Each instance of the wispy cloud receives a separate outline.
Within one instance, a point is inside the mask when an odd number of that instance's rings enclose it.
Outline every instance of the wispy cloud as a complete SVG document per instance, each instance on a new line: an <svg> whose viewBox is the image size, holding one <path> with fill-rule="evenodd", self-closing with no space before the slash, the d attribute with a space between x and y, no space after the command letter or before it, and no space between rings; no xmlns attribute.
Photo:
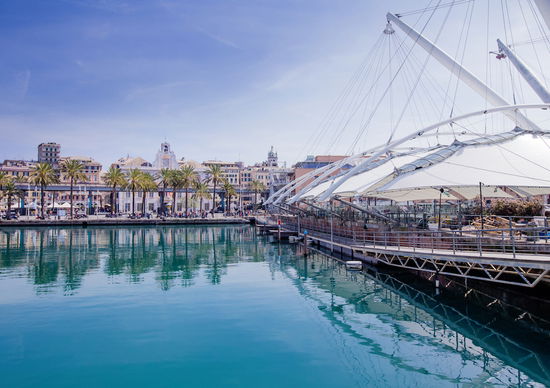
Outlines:
<svg viewBox="0 0 550 388"><path fill-rule="evenodd" d="M132 9L132 5L137 3L120 0L57 0L63 2L68 3L74 6L78 6L96 9L105 11L114 12L119 12L128 11Z"/></svg>
<svg viewBox="0 0 550 388"><path fill-rule="evenodd" d="M199 27L195 27L195 30L203 34L213 40L225 46L230 47L236 49L240 49L240 47L236 44L230 40L224 37L218 35L206 30L206 29Z"/></svg>

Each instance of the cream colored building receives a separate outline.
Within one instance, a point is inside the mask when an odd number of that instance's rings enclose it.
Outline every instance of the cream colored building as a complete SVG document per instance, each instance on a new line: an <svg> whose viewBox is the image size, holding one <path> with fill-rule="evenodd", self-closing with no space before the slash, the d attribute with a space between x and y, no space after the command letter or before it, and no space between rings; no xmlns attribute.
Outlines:
<svg viewBox="0 0 550 388"><path fill-rule="evenodd" d="M84 166L82 172L86 175L87 179L87 183L97 184L101 183L101 179L102 165L91 157L79 156L64 156L59 159L61 169L60 172L60 181L63 183L68 183L69 181L64 172L62 167L64 162L71 160L75 160L79 162Z"/></svg>

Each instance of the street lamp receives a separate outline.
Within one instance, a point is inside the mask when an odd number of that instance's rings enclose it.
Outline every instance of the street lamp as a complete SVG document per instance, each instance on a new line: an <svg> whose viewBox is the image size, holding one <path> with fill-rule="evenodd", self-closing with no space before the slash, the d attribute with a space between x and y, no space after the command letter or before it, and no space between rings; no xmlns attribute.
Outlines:
<svg viewBox="0 0 550 388"><path fill-rule="evenodd" d="M481 233L483 233L484 228L484 224L483 207L483 200L482 187L483 183L481 182L479 182L479 188L480 202L481 228Z"/></svg>

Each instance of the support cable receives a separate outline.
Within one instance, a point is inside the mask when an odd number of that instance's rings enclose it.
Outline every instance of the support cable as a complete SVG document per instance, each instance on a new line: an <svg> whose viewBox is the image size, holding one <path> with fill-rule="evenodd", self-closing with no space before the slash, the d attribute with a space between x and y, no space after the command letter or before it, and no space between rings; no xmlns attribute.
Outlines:
<svg viewBox="0 0 550 388"><path fill-rule="evenodd" d="M417 79L409 95L405 105L395 125L392 130L391 134L386 143L387 145L391 142L396 131L407 109L411 99L412 99L415 92L416 88L431 57L430 53L428 53L425 60ZM452 7L449 7L447 13L434 41L434 45L438 40L448 19Z"/></svg>
<svg viewBox="0 0 550 388"><path fill-rule="evenodd" d="M539 56L534 44L534 40L531 33L531 29L529 28L529 24L527 21L523 8L521 4L521 0L518 0L518 3L521 13L523 19L529 36L531 45L539 68L539 72L543 78L544 83L547 89L548 89L548 85L545 74L543 70ZM514 45L515 47L519 44L515 43Z"/></svg>
<svg viewBox="0 0 550 388"><path fill-rule="evenodd" d="M392 81L384 91L381 97L373 109L370 115L365 127L361 128L360 132L355 138L352 143L354 148L357 143L362 135L363 135L379 107L386 95L389 89L395 80L400 71L405 63L403 62L398 68L394 77L392 77ZM435 9L434 9L425 23L421 30L420 34L422 34L426 28L435 13ZM411 50L415 46L418 39L415 40L415 45L412 46ZM439 0L438 4L442 1ZM409 53L410 55L410 50Z"/></svg>

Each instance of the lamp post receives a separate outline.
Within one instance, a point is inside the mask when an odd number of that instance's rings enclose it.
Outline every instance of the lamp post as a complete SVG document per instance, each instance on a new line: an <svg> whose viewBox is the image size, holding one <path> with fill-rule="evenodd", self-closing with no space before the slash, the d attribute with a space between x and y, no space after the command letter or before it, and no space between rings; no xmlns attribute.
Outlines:
<svg viewBox="0 0 550 388"><path fill-rule="evenodd" d="M441 228L441 209L442 199L442 195L444 191L444 189L442 188L440 188L439 200L438 215L438 230L442 229Z"/></svg>
<svg viewBox="0 0 550 388"><path fill-rule="evenodd" d="M483 234L484 225L483 206L483 200L482 187L483 183L481 182L479 182L479 186L480 204L481 222L481 233Z"/></svg>

